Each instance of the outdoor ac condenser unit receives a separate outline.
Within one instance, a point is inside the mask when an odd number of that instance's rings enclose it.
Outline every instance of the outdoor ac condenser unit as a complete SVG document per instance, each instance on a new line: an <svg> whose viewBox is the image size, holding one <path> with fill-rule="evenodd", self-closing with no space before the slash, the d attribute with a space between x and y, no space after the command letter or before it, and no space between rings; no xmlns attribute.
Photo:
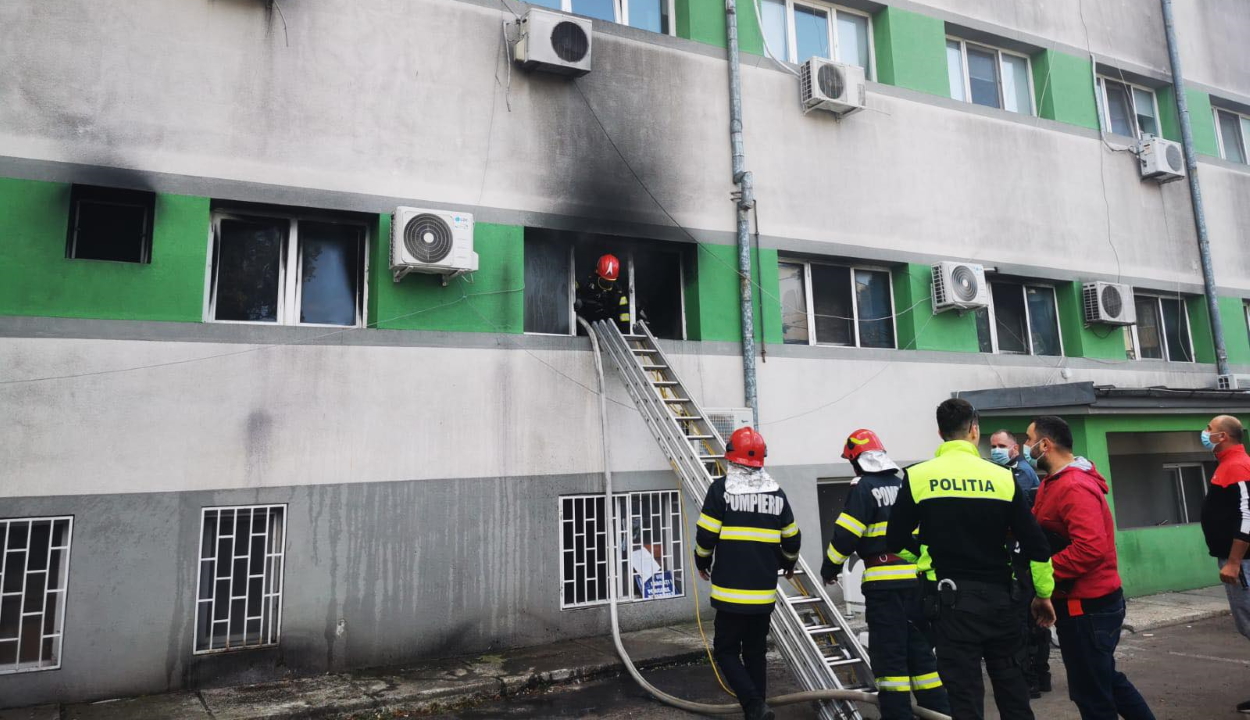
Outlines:
<svg viewBox="0 0 1250 720"><path fill-rule="evenodd" d="M1133 289L1130 285L1098 281L1083 284L1084 321L1087 325L1096 323L1108 325L1132 325L1136 323L1136 315Z"/></svg>
<svg viewBox="0 0 1250 720"><path fill-rule="evenodd" d="M740 428L753 425L753 414L751 408L704 408L708 421L722 438L723 442L728 443L733 432Z"/></svg>
<svg viewBox="0 0 1250 720"><path fill-rule="evenodd" d="M1219 375L1217 379L1217 390L1250 390L1250 375L1242 374L1231 374L1229 375Z"/></svg>
<svg viewBox="0 0 1250 720"><path fill-rule="evenodd" d="M396 283L409 273L439 274L444 276L444 281L478 269L478 254L473 250L474 220L472 214L406 207L398 207L392 217L391 238L391 269Z"/></svg>
<svg viewBox="0 0 1250 720"><path fill-rule="evenodd" d="M517 24L517 37L513 46L514 60L523 68L570 76L579 76L589 73L591 69L592 24L590 19L571 16L543 9L530 8Z"/></svg>
<svg viewBox="0 0 1250 720"><path fill-rule="evenodd" d="M815 109L826 110L842 117L864 109L866 101L866 86L864 69L855 65L844 64L821 58L811 58L802 64L800 78L801 101L805 112Z"/></svg>
<svg viewBox="0 0 1250 720"><path fill-rule="evenodd" d="M1147 135L1139 144L1137 151L1142 179L1153 179L1161 184L1186 177L1186 168L1181 144L1154 136Z"/></svg>
<svg viewBox="0 0 1250 720"><path fill-rule="evenodd" d="M932 266L932 300L934 313L955 309L959 311L987 307L990 300L989 288L985 278L984 267L978 264L944 261Z"/></svg>

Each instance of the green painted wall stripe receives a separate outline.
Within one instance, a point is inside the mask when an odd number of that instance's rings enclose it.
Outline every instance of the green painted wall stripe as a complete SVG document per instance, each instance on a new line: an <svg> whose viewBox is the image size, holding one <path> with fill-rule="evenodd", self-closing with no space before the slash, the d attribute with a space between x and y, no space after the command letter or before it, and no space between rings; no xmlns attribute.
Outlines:
<svg viewBox="0 0 1250 720"><path fill-rule="evenodd" d="M897 340L899 349L934 350L957 352L979 352L974 313L969 312L961 315L954 311L947 311L934 315L933 310L931 284L931 267L923 264L908 264L896 268L892 273L895 297Z"/></svg>
<svg viewBox="0 0 1250 720"><path fill-rule="evenodd" d="M1218 158L1218 146L1216 136L1214 117L1209 94L1187 88L1186 94L1195 149L1198 153ZM1157 90L1157 98L1159 106L1161 132L1165 138L1180 142L1181 134L1178 111L1175 100L1175 92L1173 86L1169 85Z"/></svg>
<svg viewBox="0 0 1250 720"><path fill-rule="evenodd" d="M1044 50L1031 57L1034 88L1037 100L1038 113L1041 117L1096 130L1099 126L1091 63L1089 59L1051 50Z"/></svg>
<svg viewBox="0 0 1250 720"><path fill-rule="evenodd" d="M1102 359L1126 360L1125 331L1121 326L1098 325L1086 326L1084 320L1083 295L1083 281L1075 281L1056 285L1065 355L1069 357L1082 357Z"/></svg>
<svg viewBox="0 0 1250 720"><path fill-rule="evenodd" d="M742 342L739 277L737 270L738 255L736 246L703 244L699 246L696 264L695 295L699 306L694 313L687 313L687 335L690 340ZM781 344L781 309L779 299L778 255L776 250L762 249L752 255L753 270L757 270L753 294L756 311L755 339L774 344ZM766 293L759 292L761 285Z"/></svg>
<svg viewBox="0 0 1250 720"><path fill-rule="evenodd" d="M1245 306L1245 300L1239 297L1220 296L1218 300L1224 331L1226 347L1230 363L1246 365L1250 365L1250 330L1247 326Z"/></svg>
<svg viewBox="0 0 1250 720"><path fill-rule="evenodd" d="M728 48L725 4L722 0L675 0L677 36L721 48ZM739 52L763 56L763 41L754 10L750 4L750 0L743 0L738 5ZM774 48L776 52L781 52L781 48Z"/></svg>
<svg viewBox="0 0 1250 720"><path fill-rule="evenodd" d="M945 24L939 19L887 6L873 17L873 27L878 81L948 98L950 93L945 54Z"/></svg>

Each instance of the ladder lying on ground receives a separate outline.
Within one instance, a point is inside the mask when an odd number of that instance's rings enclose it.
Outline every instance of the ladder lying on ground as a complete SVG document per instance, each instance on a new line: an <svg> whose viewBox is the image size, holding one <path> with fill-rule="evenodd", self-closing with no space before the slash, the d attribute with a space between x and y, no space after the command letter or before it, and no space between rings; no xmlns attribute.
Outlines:
<svg viewBox="0 0 1250 720"><path fill-rule="evenodd" d="M645 323L637 324L643 335L624 336L614 322L604 320L593 324L603 349L618 367L631 397L682 482L687 496L700 503L712 483L724 475L724 442L677 375ZM772 626L779 649L804 690L832 689L873 690L872 673L864 651L846 621L825 592L822 582L801 557L791 580L778 580L778 599ZM823 720L862 720L853 702L827 701L820 706Z"/></svg>

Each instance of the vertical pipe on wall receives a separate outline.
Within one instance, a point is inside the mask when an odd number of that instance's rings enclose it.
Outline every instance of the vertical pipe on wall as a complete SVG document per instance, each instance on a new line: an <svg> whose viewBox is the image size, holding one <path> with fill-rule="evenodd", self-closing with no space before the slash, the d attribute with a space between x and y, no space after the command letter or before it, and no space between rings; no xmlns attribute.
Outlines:
<svg viewBox="0 0 1250 720"><path fill-rule="evenodd" d="M1204 287L1216 357L1217 371L1222 377L1230 373L1207 230L1195 151L1179 52L1174 24L1171 0L1161 0L1165 34L1167 43L1180 126L1195 225L1204 281Z"/></svg>
<svg viewBox="0 0 1250 720"><path fill-rule="evenodd" d="M752 287L752 270L750 258L749 215L754 203L752 174L745 169L743 137L741 78L738 38L738 24L735 0L725 0L730 91L730 132L733 179L738 188L736 195L738 268L740 288L740 301L742 332L742 349L745 403L752 409L754 427L759 427L755 358L754 315Z"/></svg>

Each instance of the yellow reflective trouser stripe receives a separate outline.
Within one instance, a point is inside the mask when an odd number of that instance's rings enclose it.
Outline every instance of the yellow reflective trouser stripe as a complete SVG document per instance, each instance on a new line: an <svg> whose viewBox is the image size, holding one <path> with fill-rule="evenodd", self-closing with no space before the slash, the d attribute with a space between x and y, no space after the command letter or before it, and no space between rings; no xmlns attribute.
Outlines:
<svg viewBox="0 0 1250 720"><path fill-rule="evenodd" d="M830 543L826 554L830 561L836 564L843 564L848 558L848 556L838 552L834 546Z"/></svg>
<svg viewBox="0 0 1250 720"><path fill-rule="evenodd" d="M720 533L722 526L722 522L703 513L701 513L697 522L697 526L716 534Z"/></svg>
<svg viewBox="0 0 1250 720"><path fill-rule="evenodd" d="M630 313L623 313L619 315L619 321L626 322L630 320Z"/></svg>
<svg viewBox="0 0 1250 720"><path fill-rule="evenodd" d="M943 686L937 671L919 676L915 676L911 677L911 688L918 691L935 689Z"/></svg>
<svg viewBox="0 0 1250 720"><path fill-rule="evenodd" d="M705 549L700 545L696 544L696 549L695 547L696 554L700 557L708 557L713 554L713 550Z"/></svg>
<svg viewBox="0 0 1250 720"><path fill-rule="evenodd" d="M906 565L893 565L868 568L864 571L863 582L887 580L894 580L915 579L917 574L917 569L915 565L908 564Z"/></svg>
<svg viewBox="0 0 1250 720"><path fill-rule="evenodd" d="M911 688L911 679L906 676L888 676L876 678L876 684L879 691L886 692L910 692Z"/></svg>
<svg viewBox="0 0 1250 720"><path fill-rule="evenodd" d="M732 526L724 526L720 532L720 539L725 540L751 541L769 543L781 543L781 531L773 530L759 528Z"/></svg>
<svg viewBox="0 0 1250 720"><path fill-rule="evenodd" d="M864 537L884 537L886 533L887 525L886 521L879 523L875 523L868 525L865 534L864 532Z"/></svg>
<svg viewBox="0 0 1250 720"><path fill-rule="evenodd" d="M782 549L782 554L786 559L791 560L796 560L799 556L798 552L793 553L789 553Z"/></svg>
<svg viewBox="0 0 1250 720"><path fill-rule="evenodd" d="M628 304L628 300L625 296L621 296L623 297L620 297L618 305L626 305Z"/></svg>
<svg viewBox="0 0 1250 720"><path fill-rule="evenodd" d="M792 523L782 528L781 533L782 537L793 537L799 533L799 529L796 523Z"/></svg>
<svg viewBox="0 0 1250 720"><path fill-rule="evenodd" d="M864 524L853 517L843 512L837 519L835 524L848 530L857 537L862 536L866 528Z"/></svg>
<svg viewBox="0 0 1250 720"><path fill-rule="evenodd" d="M772 604L775 600L776 590L745 590L725 588L712 584L711 598L731 603L760 605L765 604Z"/></svg>

